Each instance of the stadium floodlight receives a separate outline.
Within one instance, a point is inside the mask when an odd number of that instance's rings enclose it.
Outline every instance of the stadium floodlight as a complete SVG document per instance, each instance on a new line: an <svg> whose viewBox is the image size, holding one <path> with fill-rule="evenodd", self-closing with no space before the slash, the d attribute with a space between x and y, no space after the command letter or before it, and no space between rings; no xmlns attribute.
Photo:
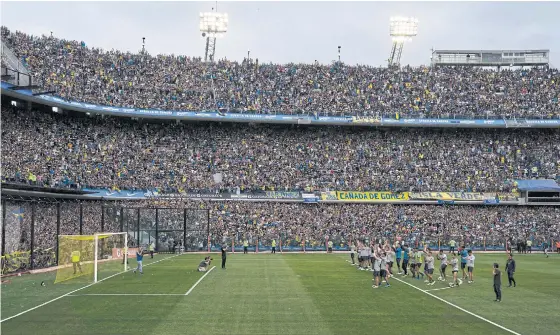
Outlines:
<svg viewBox="0 0 560 335"><path fill-rule="evenodd" d="M390 17L390 35L393 42L391 51L390 56L388 60L389 66L394 65L398 66L400 64L400 60L402 53L404 42L411 41L413 37L417 35L418 31L418 19L411 17L397 17Z"/></svg>
<svg viewBox="0 0 560 335"><path fill-rule="evenodd" d="M200 32L202 33L202 37L206 38L205 57L205 61L213 61L214 59L216 40L218 38L224 37L227 32L229 22L227 13L208 12L200 13Z"/></svg>

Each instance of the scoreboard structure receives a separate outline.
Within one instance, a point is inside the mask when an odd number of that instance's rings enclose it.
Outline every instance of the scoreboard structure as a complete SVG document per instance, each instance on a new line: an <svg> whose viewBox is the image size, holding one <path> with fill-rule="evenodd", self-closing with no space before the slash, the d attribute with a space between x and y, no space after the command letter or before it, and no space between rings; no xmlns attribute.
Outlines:
<svg viewBox="0 0 560 335"><path fill-rule="evenodd" d="M517 67L530 66L548 66L549 62L549 50L433 50L431 58L431 66L467 66L490 67L496 67L513 66Z"/></svg>

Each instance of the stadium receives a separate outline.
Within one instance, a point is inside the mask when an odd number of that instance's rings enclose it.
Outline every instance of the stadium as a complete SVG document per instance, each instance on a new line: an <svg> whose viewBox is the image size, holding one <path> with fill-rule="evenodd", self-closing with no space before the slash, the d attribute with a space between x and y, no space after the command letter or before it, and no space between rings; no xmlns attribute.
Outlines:
<svg viewBox="0 0 560 335"><path fill-rule="evenodd" d="M376 52L390 55L381 66L346 63L345 39L334 42L332 62L272 62L249 50L239 61L224 51L227 39L242 40L234 4L205 3L190 4L189 20L196 18L199 51L189 56L150 52L150 39L139 35L138 51L132 52L116 43L109 49L69 37L89 30L67 23L63 33L23 31L14 20L2 25L1 170L1 291L0 328L3 334L360 334L368 332L391 334L560 334L560 71L552 65L555 49L432 49L421 66L405 65L424 24L421 18L394 16L374 25L387 40ZM281 4L258 3L258 12L276 11L281 15Z"/></svg>

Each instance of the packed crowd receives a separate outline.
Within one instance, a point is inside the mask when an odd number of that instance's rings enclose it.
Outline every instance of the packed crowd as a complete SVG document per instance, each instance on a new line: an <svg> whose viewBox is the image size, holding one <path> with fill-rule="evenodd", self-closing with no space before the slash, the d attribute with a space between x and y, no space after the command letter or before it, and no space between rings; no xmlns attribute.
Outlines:
<svg viewBox="0 0 560 335"><path fill-rule="evenodd" d="M83 41L71 41L50 36L33 36L2 27L2 39L25 64L39 84L66 99L119 107L173 110L212 111L221 109L232 112L248 112L261 113L369 116L381 115L394 117L397 113L403 117L503 117L558 118L560 114L560 74L558 69L504 70L497 72L466 67L418 68L404 67L400 69L379 68L362 65L352 66L336 62L329 65L311 64L263 64L253 59L245 59L242 63L225 60L207 64L199 58L170 55L153 56L146 53L132 53L88 47Z"/></svg>
<svg viewBox="0 0 560 335"><path fill-rule="evenodd" d="M187 190L300 190L449 191L488 192L510 191L515 188L514 179L542 178L560 179L560 132L556 130L460 130L400 129L378 130L337 127L289 127L269 125L219 124L158 124L106 118L78 118L52 113L19 111L8 109L2 111L2 176L5 180L26 181L52 186L99 187L113 187L121 189L158 189L162 192L179 192ZM221 184L214 181L215 174L222 174Z"/></svg>
<svg viewBox="0 0 560 335"><path fill-rule="evenodd" d="M392 241L401 240L413 245L423 243L437 246L439 240L443 246L451 239L470 247L505 248L506 240L532 240L534 246L560 240L560 208L550 207L418 206L404 205L338 204L311 205L300 203L295 204L270 202L262 203L236 201L220 202L175 199L171 200L148 200L125 202L82 202L82 230L84 234L102 231L110 232L129 231L129 246L149 243L145 240L137 241L138 221L142 237L144 231L155 237L155 208L167 208L158 210L158 223L161 228L182 230L173 234L160 232L158 246L161 251L172 251L174 246L183 242L183 207L191 211L187 216L187 241L186 250L207 250L209 233L212 247L235 244L239 246L245 238L254 246L258 241L260 245L269 245L273 238L286 247L301 247L304 241L307 248L325 245L327 239L339 247L347 248L351 241L388 239ZM8 202L6 206L6 253L29 251L31 244L31 203ZM45 249L54 252L56 242L57 204L35 203L34 241L35 267L45 266L46 258L36 256ZM80 203L66 203L60 205L60 234L80 234ZM141 208L139 222L135 208ZM193 209L202 210L197 214L192 214ZM208 218L209 214L209 231L206 225ZM193 232L194 226L201 231Z"/></svg>

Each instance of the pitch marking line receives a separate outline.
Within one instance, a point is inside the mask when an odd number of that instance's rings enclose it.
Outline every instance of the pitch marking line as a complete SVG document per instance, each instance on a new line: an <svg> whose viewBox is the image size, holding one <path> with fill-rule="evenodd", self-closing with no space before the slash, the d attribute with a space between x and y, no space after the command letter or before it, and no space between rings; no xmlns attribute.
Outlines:
<svg viewBox="0 0 560 335"><path fill-rule="evenodd" d="M114 294L72 294L68 295L68 297L72 297L91 296L184 296L184 294L131 294L121 293L118 293Z"/></svg>
<svg viewBox="0 0 560 335"><path fill-rule="evenodd" d="M442 290L449 289L452 287L443 287L445 288L441 288L433 289L425 290L426 292L433 291L437 291Z"/></svg>
<svg viewBox="0 0 560 335"><path fill-rule="evenodd" d="M189 295L198 284L216 267L217 266L213 266L210 270L203 275L190 289L184 294L185 296Z"/></svg>
<svg viewBox="0 0 560 335"><path fill-rule="evenodd" d="M407 282L395 277L391 278L409 286L424 293L445 303L460 310L481 320L491 324L504 330L512 334L518 335L522 335L521 334L514 331L498 324L487 319L481 316L471 312L454 304L443 299L425 290L418 288L418 287Z"/></svg>
<svg viewBox="0 0 560 335"><path fill-rule="evenodd" d="M101 282L111 278L129 271L131 271L134 269L128 269L130 270L123 271L112 275L108 277L98 281L97 283L92 283L85 286L72 291L58 297L36 306L29 309L7 318L0 320L0 323L7 321L14 318L22 315L53 302L70 295L76 292L92 286L93 285ZM173 258L180 255L174 255L145 265L144 267L152 265L168 259Z"/></svg>

